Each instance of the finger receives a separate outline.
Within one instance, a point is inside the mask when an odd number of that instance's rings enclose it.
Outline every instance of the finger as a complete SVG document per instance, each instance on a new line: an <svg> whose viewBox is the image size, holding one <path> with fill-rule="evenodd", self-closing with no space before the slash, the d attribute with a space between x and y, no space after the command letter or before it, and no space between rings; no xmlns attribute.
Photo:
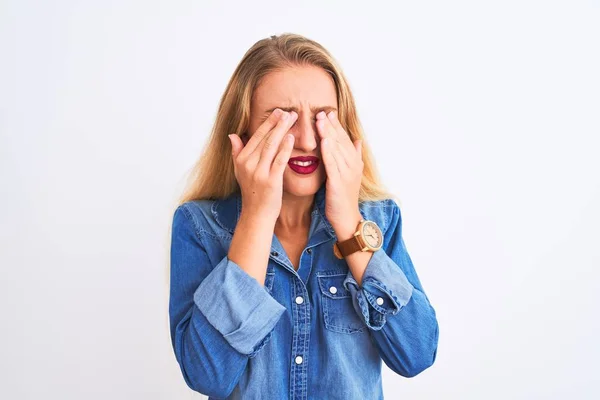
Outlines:
<svg viewBox="0 0 600 400"><path fill-rule="evenodd" d="M345 133L345 130L341 124L341 123L338 118L338 113L335 111L330 111L327 115L327 116L332 123L336 130L340 131L340 132L344 131Z"/></svg>
<svg viewBox="0 0 600 400"><path fill-rule="evenodd" d="M295 137L291 134L287 134L284 138L282 143L281 148L274 161L271 170L272 176L277 178L282 177L289 160L294 147Z"/></svg>
<svg viewBox="0 0 600 400"><path fill-rule="evenodd" d="M249 139L245 146L243 150L246 156L252 154L261 142L264 137L275 127L280 120L283 111L277 108L269 115L267 119L263 122Z"/></svg>
<svg viewBox="0 0 600 400"><path fill-rule="evenodd" d="M342 153L343 153L347 163L350 165L354 162L354 158L356 153L353 142L349 135L342 126L337 117L337 112L331 111L327 114L327 118L334 130L338 134L338 138Z"/></svg>
<svg viewBox="0 0 600 400"><path fill-rule="evenodd" d="M236 160L239 153L242 149L244 147L241 138L236 134L231 134L229 135L228 135L232 149L232 157L234 161Z"/></svg>
<svg viewBox="0 0 600 400"><path fill-rule="evenodd" d="M362 160L362 142L364 142L360 139L354 142L355 148L359 159Z"/></svg>
<svg viewBox="0 0 600 400"><path fill-rule="evenodd" d="M340 143L340 136L324 113L323 114L319 113L317 116L317 127L322 137L325 138L327 137L331 139L331 151L337 153L336 157L342 164L339 165L340 168L344 166L350 167L354 161L351 154L346 154L346 150L343 149L342 143Z"/></svg>
<svg viewBox="0 0 600 400"><path fill-rule="evenodd" d="M252 156L257 157L258 155L257 162L260 157L263 151L267 139L273 134L275 130L278 130L289 121L286 120L289 118L290 114L289 112L281 111L281 115L277 120L275 124L270 131L263 135L262 139L255 147L252 153ZM267 142L270 144L273 142Z"/></svg>
<svg viewBox="0 0 600 400"><path fill-rule="evenodd" d="M275 128L271 131L269 135L265 137L254 152L253 157L260 151L260 160L258 161L257 168L267 172L271 169L273 160L279 149L281 141L297 118L297 114L294 112L289 113L284 113L280 121Z"/></svg>
<svg viewBox="0 0 600 400"><path fill-rule="evenodd" d="M322 148L322 158L325 165L326 171L327 176L331 178L335 181L339 181L340 177L340 171L338 165L339 163L335 157L334 152L331 148L333 145L331 137L327 137L322 140L321 144Z"/></svg>

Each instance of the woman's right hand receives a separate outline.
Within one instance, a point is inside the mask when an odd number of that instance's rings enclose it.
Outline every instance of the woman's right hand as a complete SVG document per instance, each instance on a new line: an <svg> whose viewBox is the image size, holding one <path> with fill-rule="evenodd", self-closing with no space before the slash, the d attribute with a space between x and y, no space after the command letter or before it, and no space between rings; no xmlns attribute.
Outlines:
<svg viewBox="0 0 600 400"><path fill-rule="evenodd" d="M245 145L237 134L229 135L232 146L232 155L236 179L240 186L242 194L242 207L248 214L262 218L271 218L275 222L281 210L283 191L283 174L290 158L294 144L294 135L286 134L298 117L295 112L285 112L279 109L275 109L250 138Z"/></svg>

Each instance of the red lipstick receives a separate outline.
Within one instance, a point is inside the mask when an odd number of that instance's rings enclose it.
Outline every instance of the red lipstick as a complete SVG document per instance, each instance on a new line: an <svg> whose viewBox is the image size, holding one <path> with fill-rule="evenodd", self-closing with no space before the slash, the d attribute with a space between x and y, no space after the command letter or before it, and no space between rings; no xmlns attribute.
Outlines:
<svg viewBox="0 0 600 400"><path fill-rule="evenodd" d="M302 174L309 174L315 171L318 166L320 161L318 157L310 156L299 156L297 157L293 157L289 159L288 164L291 169L297 173ZM305 165L300 165L293 162L300 162Z"/></svg>

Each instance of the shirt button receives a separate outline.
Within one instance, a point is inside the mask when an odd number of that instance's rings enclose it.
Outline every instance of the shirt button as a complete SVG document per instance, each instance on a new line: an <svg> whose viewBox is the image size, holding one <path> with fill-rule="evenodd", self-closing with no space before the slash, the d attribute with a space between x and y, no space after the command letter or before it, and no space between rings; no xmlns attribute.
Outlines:
<svg viewBox="0 0 600 400"><path fill-rule="evenodd" d="M382 305L384 302L383 298L379 297L378 297L376 301L378 305Z"/></svg>
<svg viewBox="0 0 600 400"><path fill-rule="evenodd" d="M335 286L331 286L330 289L329 289L332 294L338 293L337 292L337 288Z"/></svg>
<svg viewBox="0 0 600 400"><path fill-rule="evenodd" d="M299 296L295 298L295 300L297 304L302 304L303 302L303 297Z"/></svg>
<svg viewBox="0 0 600 400"><path fill-rule="evenodd" d="M297 356L295 359L296 364L301 364L303 360L304 359L300 356Z"/></svg>
<svg viewBox="0 0 600 400"><path fill-rule="evenodd" d="M310 248L308 248L307 251L307 253L310 253L308 254L312 253L312 249Z"/></svg>
<svg viewBox="0 0 600 400"><path fill-rule="evenodd" d="M272 255L276 257L278 256L278 252L274 251L270 253L272 254L270 255Z"/></svg>

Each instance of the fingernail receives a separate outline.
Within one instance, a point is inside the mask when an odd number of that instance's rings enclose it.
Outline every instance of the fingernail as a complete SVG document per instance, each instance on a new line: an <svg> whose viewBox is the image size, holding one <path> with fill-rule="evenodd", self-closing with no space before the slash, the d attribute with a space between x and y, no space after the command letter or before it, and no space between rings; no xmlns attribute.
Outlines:
<svg viewBox="0 0 600 400"><path fill-rule="evenodd" d="M321 112L317 113L316 117L319 119L324 119L325 117L325 112L323 111L319 111Z"/></svg>
<svg viewBox="0 0 600 400"><path fill-rule="evenodd" d="M328 115L328 116L330 120L334 120L335 116L334 111L330 111Z"/></svg>

